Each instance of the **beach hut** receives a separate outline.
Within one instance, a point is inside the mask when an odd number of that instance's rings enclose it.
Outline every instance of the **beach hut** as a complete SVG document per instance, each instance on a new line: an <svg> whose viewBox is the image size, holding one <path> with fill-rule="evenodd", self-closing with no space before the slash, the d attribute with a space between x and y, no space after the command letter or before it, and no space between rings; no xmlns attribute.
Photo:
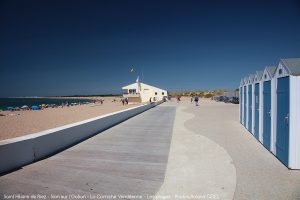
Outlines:
<svg viewBox="0 0 300 200"><path fill-rule="evenodd" d="M274 148L273 142L274 138L274 108L272 110L272 107L274 107L274 100L275 86L273 77L275 72L276 68L275 66L267 66L264 70L262 78L263 87L263 91L262 106L261 110L262 114L262 132L260 140L267 149L273 152Z"/></svg>
<svg viewBox="0 0 300 200"><path fill-rule="evenodd" d="M256 138L257 139L261 141L262 136L261 138L262 129L261 131L262 117L262 111L261 113L262 107L262 81L263 71L257 71L254 78L254 84L253 82L254 88L254 96L253 100L254 104L253 109L253 133Z"/></svg>
<svg viewBox="0 0 300 200"><path fill-rule="evenodd" d="M254 76L255 75L251 74L248 79L247 92L248 92L247 99L247 111L248 109L247 118L247 128L249 132L253 133L252 129L253 125L252 127L253 117L252 118L253 114L253 88Z"/></svg>
<svg viewBox="0 0 300 200"><path fill-rule="evenodd" d="M247 91L248 77L244 77L243 95L243 105L244 103L243 112L244 110L243 115L243 124L247 129L247 114L248 116L247 105L248 101L247 100L248 93Z"/></svg>
<svg viewBox="0 0 300 200"><path fill-rule="evenodd" d="M243 118L244 114L243 116L244 108L243 110L244 105L243 98L244 100L243 95L244 79L241 79L240 83L239 92L239 105L240 113L239 111L240 117L240 123L243 124Z"/></svg>
<svg viewBox="0 0 300 200"><path fill-rule="evenodd" d="M275 154L277 158L285 164L288 168L295 169L300 169L300 88L300 58L290 58L288 59L281 59L275 73L274 78L276 82L276 104L275 109L276 113L275 128Z"/></svg>

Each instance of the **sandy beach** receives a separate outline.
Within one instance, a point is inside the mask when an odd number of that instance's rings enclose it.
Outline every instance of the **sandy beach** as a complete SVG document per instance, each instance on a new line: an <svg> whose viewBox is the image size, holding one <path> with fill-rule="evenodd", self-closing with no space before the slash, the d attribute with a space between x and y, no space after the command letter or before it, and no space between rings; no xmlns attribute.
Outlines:
<svg viewBox="0 0 300 200"><path fill-rule="evenodd" d="M18 111L10 112L12 111L2 111L1 114L5 116L0 116L0 140L3 140L25 135L38 132L76 122L94 117L101 115L110 113L137 106L138 105L122 105L122 102L120 102L121 97L93 97L89 99L99 100L100 99L105 99L103 104L98 103L94 104L81 105L59 108L47 108L42 110ZM118 102L111 102L115 99Z"/></svg>

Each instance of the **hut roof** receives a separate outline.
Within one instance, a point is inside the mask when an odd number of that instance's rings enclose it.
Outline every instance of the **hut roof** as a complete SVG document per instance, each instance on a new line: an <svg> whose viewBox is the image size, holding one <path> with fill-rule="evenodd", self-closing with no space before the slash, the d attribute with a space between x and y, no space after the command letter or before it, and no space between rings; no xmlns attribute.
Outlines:
<svg viewBox="0 0 300 200"><path fill-rule="evenodd" d="M281 59L281 62L286 66L289 71L290 74L295 76L299 76L300 74L300 58L289 58L285 59Z"/></svg>

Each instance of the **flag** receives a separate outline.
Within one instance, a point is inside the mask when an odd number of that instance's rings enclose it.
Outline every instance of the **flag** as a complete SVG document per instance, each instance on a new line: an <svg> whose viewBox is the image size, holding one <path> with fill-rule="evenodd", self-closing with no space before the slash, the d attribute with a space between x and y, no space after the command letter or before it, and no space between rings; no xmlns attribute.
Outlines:
<svg viewBox="0 0 300 200"><path fill-rule="evenodd" d="M137 84L139 81L139 75L136 80Z"/></svg>

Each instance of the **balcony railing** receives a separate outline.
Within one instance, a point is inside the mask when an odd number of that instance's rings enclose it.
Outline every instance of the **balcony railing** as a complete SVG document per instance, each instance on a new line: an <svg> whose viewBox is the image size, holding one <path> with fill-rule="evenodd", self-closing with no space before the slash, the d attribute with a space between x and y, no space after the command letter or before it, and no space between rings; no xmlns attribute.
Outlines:
<svg viewBox="0 0 300 200"><path fill-rule="evenodd" d="M130 97L140 97L140 94L138 93L130 93L126 94L123 94L124 99L125 98Z"/></svg>

